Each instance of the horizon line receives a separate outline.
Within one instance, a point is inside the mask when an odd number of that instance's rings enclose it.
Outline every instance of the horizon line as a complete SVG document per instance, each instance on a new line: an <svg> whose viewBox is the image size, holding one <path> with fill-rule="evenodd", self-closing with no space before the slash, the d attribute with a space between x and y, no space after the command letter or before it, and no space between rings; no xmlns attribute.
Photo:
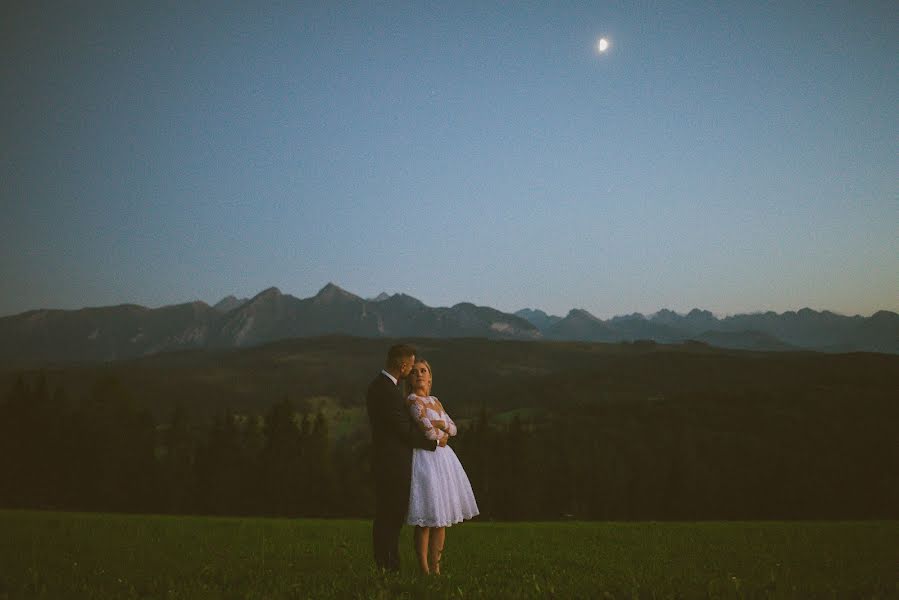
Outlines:
<svg viewBox="0 0 899 600"><path fill-rule="evenodd" d="M638 315L648 319L664 311L672 312L680 316L685 316L694 311L709 312L717 321L737 316L762 315L772 313L778 316L809 310L820 314L826 313L849 318L869 318L881 312L899 314L899 311L882 308L876 310L869 315L843 313L829 309L816 309L807 305L796 309L788 309L781 312L761 309L744 312L719 312L696 306L682 312L668 307L662 307L653 312L634 311L605 317L601 317L582 307L573 306L566 311L565 316L552 314L541 308L525 306L513 311L505 311L489 305L476 303L469 301L464 301L449 305L431 306L421 302L429 308L450 308L459 304L466 303L489 308L511 315L523 310L538 310L550 317L564 318L573 310L582 310L603 321ZM367 302L377 302L373 299L382 294L386 294L390 297L402 295L418 299L404 292L389 293L385 290L369 298L351 292L330 281L311 296L301 297L284 291L277 285L268 286L251 296L242 298L234 293L227 294L214 303L201 299L195 299L152 306L131 302L125 302L97 305L88 305L72 308L55 308L43 307L28 309L16 313L0 314L0 319L19 316L34 312L47 311L75 312L79 311L124 306L133 306L150 310L154 310L187 304L200 303L212 307L230 297L243 302L250 301L264 292L273 289L277 290L280 294L303 300L314 298L327 288L333 287Z"/></svg>

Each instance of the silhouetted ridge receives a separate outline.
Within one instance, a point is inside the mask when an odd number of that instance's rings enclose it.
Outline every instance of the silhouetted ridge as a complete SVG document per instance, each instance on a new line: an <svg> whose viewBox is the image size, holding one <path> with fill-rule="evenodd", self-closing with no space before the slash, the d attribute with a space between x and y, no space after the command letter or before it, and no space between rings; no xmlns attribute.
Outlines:
<svg viewBox="0 0 899 600"><path fill-rule="evenodd" d="M685 316L665 308L648 317L638 313L603 320L583 309L571 309L564 318L548 315L540 309L523 309L514 315L464 301L450 307L430 307L408 294L379 295L376 300L364 300L329 281L315 296L299 299L271 286L247 300L228 296L212 307L201 300L153 309L133 304L65 310L43 309L0 318L0 360L27 365L52 361L109 361L166 351L193 348L233 348L251 346L283 339L339 334L361 337L420 338L447 338L470 337L522 340L550 339L613 343L649 339L657 343L678 343L695 340L726 348L752 350L812 350L830 352L874 352L899 354L899 314L884 309L867 318L805 308L780 314L771 311L717 318L709 311L693 307Z"/></svg>

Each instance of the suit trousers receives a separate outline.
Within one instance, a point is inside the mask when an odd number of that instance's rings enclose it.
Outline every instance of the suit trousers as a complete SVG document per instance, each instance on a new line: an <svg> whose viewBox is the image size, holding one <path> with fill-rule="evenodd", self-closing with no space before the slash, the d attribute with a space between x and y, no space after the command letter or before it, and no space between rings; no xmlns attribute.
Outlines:
<svg viewBox="0 0 899 600"><path fill-rule="evenodd" d="M380 568L397 573L400 567L399 552L399 541L400 533L404 524L408 508L409 486L393 484L378 486L375 517L373 524L373 542L375 563Z"/></svg>

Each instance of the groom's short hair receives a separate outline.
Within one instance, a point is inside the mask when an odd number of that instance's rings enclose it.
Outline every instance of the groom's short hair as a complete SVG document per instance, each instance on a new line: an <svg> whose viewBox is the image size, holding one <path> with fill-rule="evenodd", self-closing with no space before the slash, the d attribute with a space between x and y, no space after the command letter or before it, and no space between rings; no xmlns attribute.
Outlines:
<svg viewBox="0 0 899 600"><path fill-rule="evenodd" d="M397 344L390 347L388 351L386 362L387 367L390 368L399 367L404 358L415 356L416 352L414 347L408 344Z"/></svg>

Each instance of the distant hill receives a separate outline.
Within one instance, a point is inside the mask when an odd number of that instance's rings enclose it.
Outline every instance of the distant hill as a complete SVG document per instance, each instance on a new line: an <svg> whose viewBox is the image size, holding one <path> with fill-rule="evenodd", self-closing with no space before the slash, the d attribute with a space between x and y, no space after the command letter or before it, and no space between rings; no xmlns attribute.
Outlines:
<svg viewBox="0 0 899 600"><path fill-rule="evenodd" d="M573 309L564 317L552 316L539 309L521 309L515 315L465 302L449 307L429 307L416 298L400 293L364 299L328 282L314 297L299 299L272 287L247 300L229 296L212 306L200 301L152 309L132 304L74 310L38 310L0 318L0 360L13 364L79 361L107 361L138 357L165 351L206 348L240 348L286 339L338 334L374 338L449 338L470 337L491 339L614 342L645 340L666 344L696 341L724 348L755 350L809 350L829 352L861 351L899 354L899 314L883 310L867 318L803 309L797 312L744 314L719 319L707 310L694 309L684 315L665 309L647 317L638 313L603 320L582 309Z"/></svg>
<svg viewBox="0 0 899 600"><path fill-rule="evenodd" d="M283 339L338 334L366 337L401 337L420 336L440 338L465 337L532 340L540 337L538 329L524 318L464 302L451 307L432 308L409 296L402 294L367 301L329 282L312 298L298 299L272 286L246 301L228 297L212 307L201 301L153 309L132 305L74 310L41 310L0 318L0 360L23 364L62 361L107 361L137 357L164 351L200 348L225 348L246 347Z"/></svg>
<svg viewBox="0 0 899 600"><path fill-rule="evenodd" d="M153 309L132 305L124 305L68 311L60 310L38 310L0 319L0 360L15 362L42 361L107 361L165 351L204 347L221 316L219 312L202 301Z"/></svg>
<svg viewBox="0 0 899 600"><path fill-rule="evenodd" d="M755 331L744 331L738 332L716 331L709 330L698 336L698 341L720 348L743 349L761 351L783 351L798 350L798 348L785 343L770 335Z"/></svg>
<svg viewBox="0 0 899 600"><path fill-rule="evenodd" d="M514 314L529 321L536 326L539 330L543 331L563 319L561 317L553 315L548 315L543 310L526 308L515 312Z"/></svg>
<svg viewBox="0 0 899 600"><path fill-rule="evenodd" d="M572 309L566 317L551 325L543 332L547 338L559 340L596 341L607 342L614 342L622 339L619 333L610 325L594 316L584 309Z"/></svg>
<svg viewBox="0 0 899 600"><path fill-rule="evenodd" d="M719 319L707 310L693 309L684 316L666 308L648 317L639 313L602 320L583 310L573 310L564 318L548 322L543 312L529 309L516 313L530 319L545 338L590 341L652 340L661 343L676 343L695 339L718 347L753 350L810 350L826 352L848 352L859 351L898 354L899 350L899 315L889 311L880 311L869 317L839 315L829 311L819 312L806 308L797 312L791 311L780 314L772 312L736 315Z"/></svg>

